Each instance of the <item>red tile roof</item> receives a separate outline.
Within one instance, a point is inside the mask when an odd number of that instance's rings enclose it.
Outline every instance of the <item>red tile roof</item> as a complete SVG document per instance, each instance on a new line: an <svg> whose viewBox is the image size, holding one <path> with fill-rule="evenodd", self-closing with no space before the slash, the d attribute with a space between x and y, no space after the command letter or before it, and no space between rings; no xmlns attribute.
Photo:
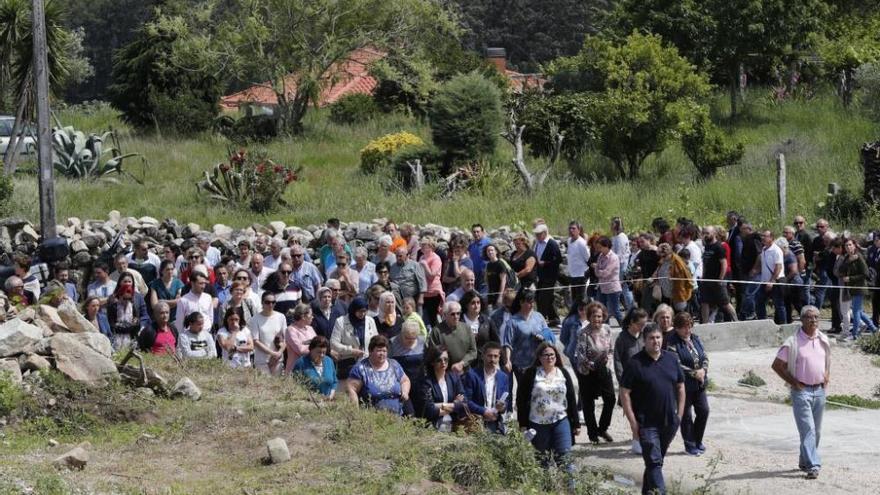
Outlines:
<svg viewBox="0 0 880 495"><path fill-rule="evenodd" d="M326 106L349 94L372 94L378 83L369 73L369 64L385 57L387 53L371 48L360 48L352 52L346 59L331 66L323 79L331 84L326 84L317 102L319 106ZM277 97L270 82L264 82L221 98L221 107L226 110L234 110L246 103L256 103L264 105L277 105ZM541 89L546 81L540 74L523 74L506 68L504 72L510 80L512 89L517 92L530 88ZM287 94L292 95L296 88L298 74L292 73L283 78Z"/></svg>

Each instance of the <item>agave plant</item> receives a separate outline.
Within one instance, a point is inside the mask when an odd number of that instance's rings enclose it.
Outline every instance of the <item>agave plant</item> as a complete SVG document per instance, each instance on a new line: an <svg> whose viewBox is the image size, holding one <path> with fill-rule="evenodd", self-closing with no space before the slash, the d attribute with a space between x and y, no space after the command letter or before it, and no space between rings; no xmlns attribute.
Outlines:
<svg viewBox="0 0 880 495"><path fill-rule="evenodd" d="M204 179L197 183L197 189L206 193L213 199L225 202L234 203L240 203L247 195L244 174L240 167L235 167L225 163L220 163L213 166L211 170L204 172Z"/></svg>
<svg viewBox="0 0 880 495"><path fill-rule="evenodd" d="M53 164L56 171L63 176L74 179L102 179L111 174L123 174L122 165L125 159L141 155L137 153L123 154L120 150L118 138L112 130L100 135L93 133L87 137L82 131L78 131L70 126L55 129L53 133ZM113 145L106 148L104 143L109 140Z"/></svg>
<svg viewBox="0 0 880 495"><path fill-rule="evenodd" d="M288 185L298 179L303 167L295 168L278 164L267 158L265 152L250 154L244 149L230 152L229 162L216 164L209 170L204 172L204 178L196 183L197 191L207 194L212 199L217 200L229 205L249 207L253 210L261 213L273 210L276 206L285 204L282 197Z"/></svg>

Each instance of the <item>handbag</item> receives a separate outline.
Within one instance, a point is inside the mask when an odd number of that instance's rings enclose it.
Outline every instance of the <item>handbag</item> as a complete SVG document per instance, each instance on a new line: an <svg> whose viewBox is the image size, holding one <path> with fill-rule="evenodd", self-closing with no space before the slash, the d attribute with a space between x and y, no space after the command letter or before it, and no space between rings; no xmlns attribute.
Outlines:
<svg viewBox="0 0 880 495"><path fill-rule="evenodd" d="M653 285L652 286L652 296L655 301L662 301L662 289L660 285L659 281L654 281Z"/></svg>
<svg viewBox="0 0 880 495"><path fill-rule="evenodd" d="M460 431L466 434L473 434L482 433L484 429L484 425L481 416L475 414L470 411L466 403L463 403L464 409L464 415L454 419L452 426L452 432L458 432Z"/></svg>

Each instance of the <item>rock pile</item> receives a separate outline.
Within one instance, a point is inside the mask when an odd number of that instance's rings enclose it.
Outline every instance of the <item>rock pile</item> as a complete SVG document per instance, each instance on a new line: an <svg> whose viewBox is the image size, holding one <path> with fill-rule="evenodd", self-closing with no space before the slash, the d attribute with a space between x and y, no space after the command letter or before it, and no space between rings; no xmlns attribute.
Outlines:
<svg viewBox="0 0 880 495"><path fill-rule="evenodd" d="M104 386L109 378L118 376L116 365L111 358L112 348L109 340L80 315L71 303L66 303L57 309L47 305L27 309L18 316L0 325L0 371L8 371L13 381L19 382L26 374L53 367L72 380L92 386Z"/></svg>

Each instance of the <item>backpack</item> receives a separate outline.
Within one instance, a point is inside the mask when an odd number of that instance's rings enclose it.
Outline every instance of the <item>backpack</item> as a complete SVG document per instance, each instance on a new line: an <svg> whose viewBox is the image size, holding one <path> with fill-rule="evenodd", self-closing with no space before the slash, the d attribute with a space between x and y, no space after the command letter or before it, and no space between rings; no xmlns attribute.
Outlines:
<svg viewBox="0 0 880 495"><path fill-rule="evenodd" d="M506 287L517 291L520 289L520 282L516 273L506 260L500 259L503 266L507 275L507 282Z"/></svg>

